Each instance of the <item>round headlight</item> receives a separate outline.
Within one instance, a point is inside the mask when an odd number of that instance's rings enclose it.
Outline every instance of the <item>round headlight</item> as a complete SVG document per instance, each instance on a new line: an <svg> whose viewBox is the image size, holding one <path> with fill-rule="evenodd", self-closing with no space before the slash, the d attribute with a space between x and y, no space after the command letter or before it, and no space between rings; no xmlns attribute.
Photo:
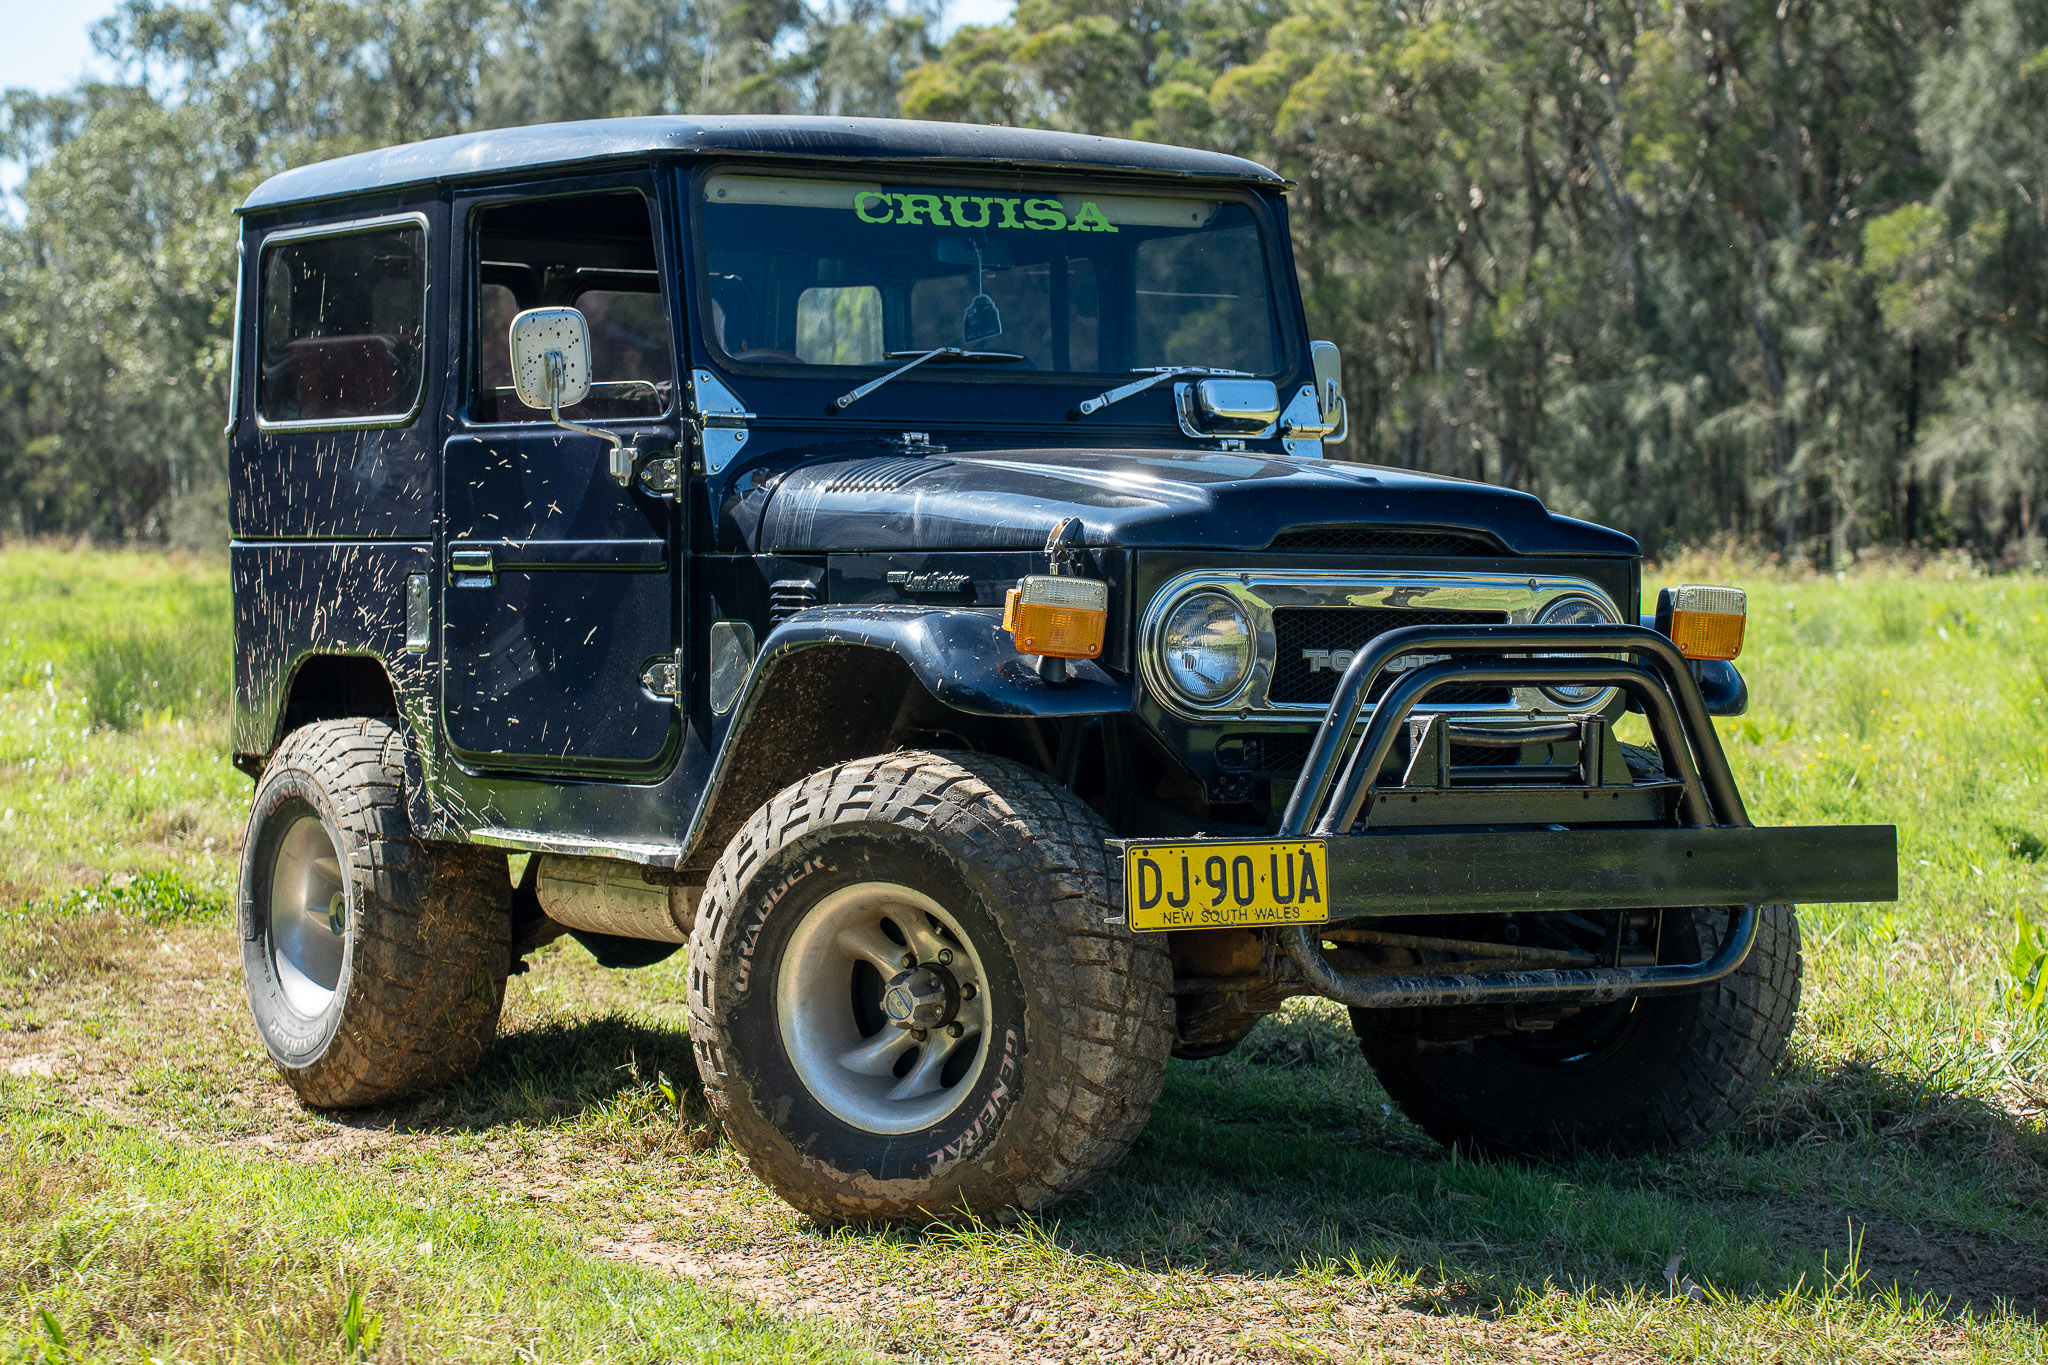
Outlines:
<svg viewBox="0 0 2048 1365"><path fill-rule="evenodd" d="M1232 598L1217 592L1199 592L1183 600L1167 617L1158 636L1158 658L1169 684L1187 700L1204 705L1225 701L1240 689L1251 670L1255 646L1247 613Z"/></svg>
<svg viewBox="0 0 2048 1365"><path fill-rule="evenodd" d="M1556 599L1539 615L1537 623L1543 625L1602 625L1615 623L1617 618L1604 603L1590 597L1568 595ZM1562 685L1542 687L1543 693L1552 700L1566 707L1583 706L1605 689L1599 687Z"/></svg>

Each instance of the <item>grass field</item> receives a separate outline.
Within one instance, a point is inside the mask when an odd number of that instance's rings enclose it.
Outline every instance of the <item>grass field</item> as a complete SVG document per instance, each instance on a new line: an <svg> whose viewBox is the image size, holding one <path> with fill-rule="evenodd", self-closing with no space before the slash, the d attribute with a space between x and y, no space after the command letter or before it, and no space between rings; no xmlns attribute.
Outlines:
<svg viewBox="0 0 2048 1365"><path fill-rule="evenodd" d="M1814 578L1716 563L1670 565L1651 581L1733 577L1751 587L1750 716L1723 722L1724 739L1759 822L1891 821L1901 826L1902 897L1898 905L1806 908L1806 998L1788 1062L1740 1129L1701 1150L1669 1157L1518 1166L1454 1159L1390 1110L1334 1009L1298 1000L1227 1059L1173 1065L1165 1098L1134 1155L1094 1193L1020 1229L955 1224L914 1232L819 1228L774 1201L705 1125L681 1021L682 964L608 974L565 939L511 982L503 1034L477 1077L411 1107L334 1118L303 1111L270 1072L243 1017L229 898L247 781L225 764L227 593L220 565L145 554L25 548L0 551L0 1257L0 1361L926 1359L1330 1360L2048 1361L2048 581L1941 565Z"/></svg>

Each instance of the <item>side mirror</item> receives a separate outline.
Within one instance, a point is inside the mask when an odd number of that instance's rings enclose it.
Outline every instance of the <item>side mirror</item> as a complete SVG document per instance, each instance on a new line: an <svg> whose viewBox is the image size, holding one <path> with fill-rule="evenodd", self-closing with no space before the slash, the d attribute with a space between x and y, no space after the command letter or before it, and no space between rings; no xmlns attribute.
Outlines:
<svg viewBox="0 0 2048 1365"><path fill-rule="evenodd" d="M1270 380L1228 378L1206 378L1192 384L1176 384L1176 410L1184 433L1197 438L1260 439L1270 434L1279 421L1281 406L1276 385Z"/></svg>
<svg viewBox="0 0 2048 1365"><path fill-rule="evenodd" d="M510 324L509 353L516 395L525 406L555 413L559 421L559 409L582 403L590 388L590 341L587 321L581 311L572 307L533 308L519 313Z"/></svg>
<svg viewBox="0 0 2048 1365"><path fill-rule="evenodd" d="M509 354L516 395L526 407L548 410L555 424L565 429L600 438L611 446L608 464L612 477L623 487L632 484L633 453L616 434L565 420L560 409L574 406L587 398L591 385L589 324L583 314L573 306L528 309L515 316L509 328Z"/></svg>
<svg viewBox="0 0 2048 1365"><path fill-rule="evenodd" d="M1327 341L1312 341L1310 349L1312 366L1315 377L1317 410L1325 430L1321 438L1326 441L1341 441L1348 432L1348 409L1343 395L1341 355L1337 344Z"/></svg>

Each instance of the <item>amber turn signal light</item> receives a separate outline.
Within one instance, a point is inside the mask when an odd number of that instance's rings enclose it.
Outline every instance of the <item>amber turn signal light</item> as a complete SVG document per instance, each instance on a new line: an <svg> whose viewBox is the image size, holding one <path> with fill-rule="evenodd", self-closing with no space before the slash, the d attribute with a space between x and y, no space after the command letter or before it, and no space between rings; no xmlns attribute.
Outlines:
<svg viewBox="0 0 2048 1365"><path fill-rule="evenodd" d="M1013 634L1019 653L1059 658L1094 658L1100 655L1106 630L1108 585L1100 580L1058 575L1028 575L1006 594L1003 628Z"/></svg>
<svg viewBox="0 0 2048 1365"><path fill-rule="evenodd" d="M1661 591L1657 615L1658 626L1689 660L1734 660L1741 653L1746 625L1746 594L1739 588L1715 585L1682 585Z"/></svg>

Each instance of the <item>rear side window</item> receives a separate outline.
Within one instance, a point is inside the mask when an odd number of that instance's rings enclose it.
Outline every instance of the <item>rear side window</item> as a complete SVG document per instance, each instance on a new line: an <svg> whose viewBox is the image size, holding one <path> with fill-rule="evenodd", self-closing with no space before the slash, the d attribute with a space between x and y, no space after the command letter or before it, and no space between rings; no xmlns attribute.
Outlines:
<svg viewBox="0 0 2048 1365"><path fill-rule="evenodd" d="M424 226L410 220L342 234L273 238L263 247L256 410L265 423L399 422L408 419L419 404L423 379L426 248Z"/></svg>

